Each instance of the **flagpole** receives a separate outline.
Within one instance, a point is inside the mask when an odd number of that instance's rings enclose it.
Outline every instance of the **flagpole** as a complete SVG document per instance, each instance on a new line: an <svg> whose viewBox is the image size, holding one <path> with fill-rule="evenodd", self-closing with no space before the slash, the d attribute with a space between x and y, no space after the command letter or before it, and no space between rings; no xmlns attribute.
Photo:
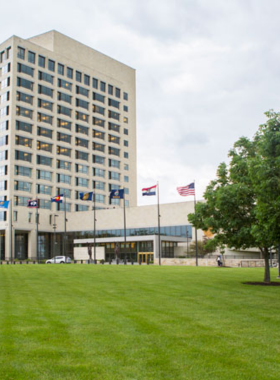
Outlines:
<svg viewBox="0 0 280 380"><path fill-rule="evenodd" d="M198 266L198 251L197 236L197 229L195 226L195 236L196 252L196 266ZM196 194L195 196L196 192L195 185L195 179L194 182L194 211L195 213L196 203Z"/></svg>
<svg viewBox="0 0 280 380"><path fill-rule="evenodd" d="M157 195L158 211L158 247L159 261L159 265L161 265L161 242L160 225L160 213L159 196L159 182L157 182Z"/></svg>
<svg viewBox="0 0 280 380"><path fill-rule="evenodd" d="M63 246L63 256L67 256L65 255L66 247L66 221L67 223L66 214L66 204L67 206L66 199L66 194L63 195L65 195L64 214L64 231ZM64 202L64 197L63 200Z"/></svg>
<svg viewBox="0 0 280 380"><path fill-rule="evenodd" d="M93 196L94 208L94 264L96 264L96 211L95 196L95 192L93 192Z"/></svg>
<svg viewBox="0 0 280 380"><path fill-rule="evenodd" d="M126 218L125 203L125 192L123 189L123 195L124 211L124 245L125 243L124 248L124 260L126 260Z"/></svg>
<svg viewBox="0 0 280 380"><path fill-rule="evenodd" d="M39 217L38 210L38 198L37 200L36 215L36 251L37 261L39 265L39 259L38 244L38 226L39 222L38 218L39 220L38 215Z"/></svg>

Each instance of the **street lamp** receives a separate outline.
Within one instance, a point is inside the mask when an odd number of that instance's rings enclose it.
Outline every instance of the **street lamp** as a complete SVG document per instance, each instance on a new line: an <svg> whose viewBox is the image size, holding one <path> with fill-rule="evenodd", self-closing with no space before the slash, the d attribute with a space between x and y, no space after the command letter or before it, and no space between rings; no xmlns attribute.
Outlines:
<svg viewBox="0 0 280 380"><path fill-rule="evenodd" d="M56 226L57 228L56 221L56 217L60 216L56 214L54 214L54 219L53 228L54 232L53 241L53 257L55 257L55 252L56 236Z"/></svg>

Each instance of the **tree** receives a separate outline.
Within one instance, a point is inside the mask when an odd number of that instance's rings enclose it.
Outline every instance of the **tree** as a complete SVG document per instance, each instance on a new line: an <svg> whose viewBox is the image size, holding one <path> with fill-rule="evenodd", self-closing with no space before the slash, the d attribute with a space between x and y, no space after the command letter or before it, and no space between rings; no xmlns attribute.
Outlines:
<svg viewBox="0 0 280 380"><path fill-rule="evenodd" d="M210 238L203 237L203 240L198 240L197 242L198 254L202 256L203 256L209 253L212 253L216 250L215 247L211 248L211 246L209 243ZM193 241L190 245L190 250L192 253L196 252L196 243L194 242Z"/></svg>
<svg viewBox="0 0 280 380"><path fill-rule="evenodd" d="M213 246L220 247L226 245L232 248L239 249L258 247L262 253L265 261L265 267L264 282L270 283L269 249L277 247L280 242L280 114L270 111L265 114L268 118L266 123L260 126L252 141L245 137L239 139L229 153L230 162L228 166L224 163L220 164L217 171L217 178L209 183L204 194L205 202L198 202L194 214L189 215L189 220L195 227L205 230L211 229L215 236L209 243Z"/></svg>

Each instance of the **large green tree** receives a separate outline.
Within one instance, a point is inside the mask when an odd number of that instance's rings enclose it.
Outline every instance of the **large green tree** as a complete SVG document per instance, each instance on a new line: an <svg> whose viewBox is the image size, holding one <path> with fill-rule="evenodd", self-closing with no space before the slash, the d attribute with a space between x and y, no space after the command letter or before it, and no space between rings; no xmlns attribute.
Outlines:
<svg viewBox="0 0 280 380"><path fill-rule="evenodd" d="M216 247L226 245L231 248L242 249L258 247L262 253L265 261L265 267L264 282L270 283L269 250L276 247L280 244L280 114L270 111L266 113L267 119L266 123L260 126L256 134L252 140L245 137L240 138L229 153L230 164L221 163L217 171L217 178L208 185L204 194L205 202L197 202L194 214L189 215L190 222L197 228L205 230L211 229L215 236L209 244Z"/></svg>

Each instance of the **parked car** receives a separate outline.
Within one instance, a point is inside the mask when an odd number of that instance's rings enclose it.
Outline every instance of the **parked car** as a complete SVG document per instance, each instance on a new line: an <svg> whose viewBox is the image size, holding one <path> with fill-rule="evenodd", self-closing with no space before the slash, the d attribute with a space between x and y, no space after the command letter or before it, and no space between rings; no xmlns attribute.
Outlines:
<svg viewBox="0 0 280 380"><path fill-rule="evenodd" d="M69 257L63 256L56 256L52 258L47 260L46 263L46 264L50 264L54 263L58 264L67 263L71 263L71 259Z"/></svg>

